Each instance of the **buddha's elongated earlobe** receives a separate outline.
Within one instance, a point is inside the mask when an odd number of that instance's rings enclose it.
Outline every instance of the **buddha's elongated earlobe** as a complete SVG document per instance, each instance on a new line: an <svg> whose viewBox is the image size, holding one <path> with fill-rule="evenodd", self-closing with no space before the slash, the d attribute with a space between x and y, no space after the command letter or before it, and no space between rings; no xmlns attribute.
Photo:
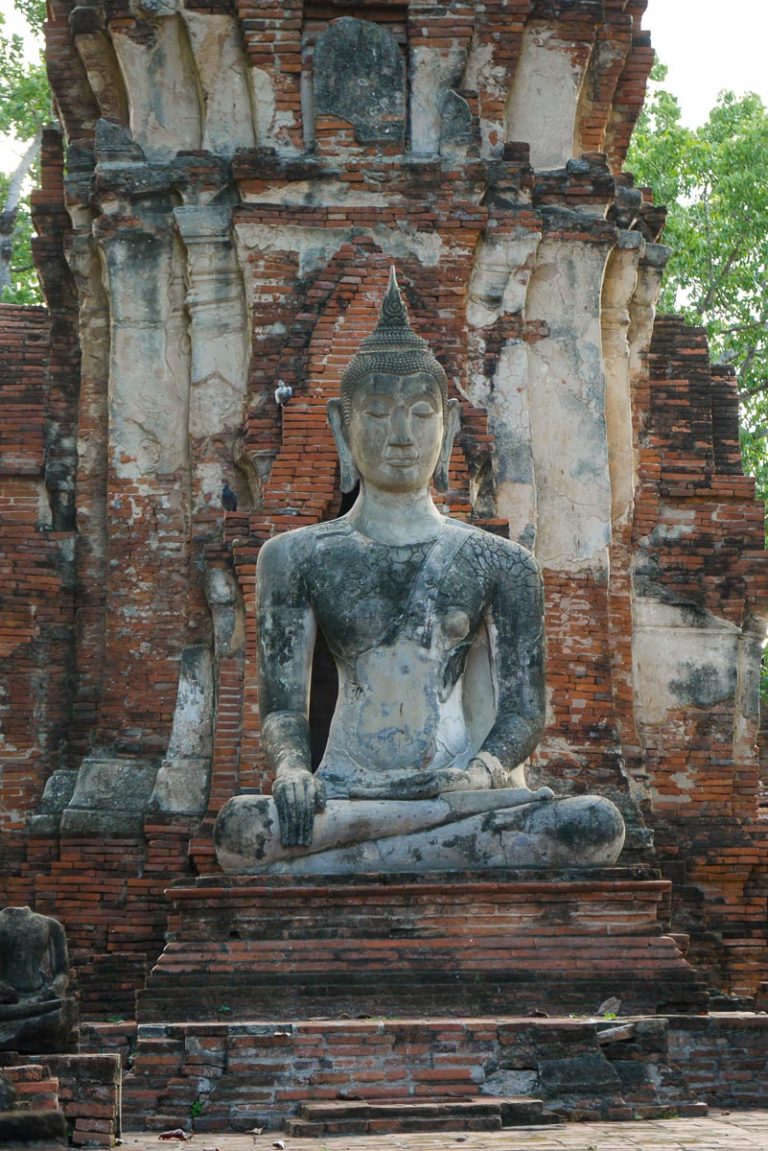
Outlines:
<svg viewBox="0 0 768 1151"><path fill-rule="evenodd" d="M342 403L340 399L335 398L330 400L327 405L328 420L335 440L340 464L340 483L341 491L346 494L352 492L359 482L359 475L352 456L346 434Z"/></svg>
<svg viewBox="0 0 768 1151"><path fill-rule="evenodd" d="M444 434L437 465L434 472L433 481L437 490L444 492L449 489L449 469L454 440L460 426L460 410L459 403L456 399L452 399L447 402Z"/></svg>

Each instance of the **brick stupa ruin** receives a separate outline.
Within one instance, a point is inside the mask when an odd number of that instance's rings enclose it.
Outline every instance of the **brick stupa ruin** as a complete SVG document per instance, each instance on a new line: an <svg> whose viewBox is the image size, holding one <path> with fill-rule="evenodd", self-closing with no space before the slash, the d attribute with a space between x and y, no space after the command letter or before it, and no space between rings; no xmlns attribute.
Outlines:
<svg viewBox="0 0 768 1151"><path fill-rule="evenodd" d="M526 1044L529 1024L498 1022L534 1010L587 1012L613 994L628 1012L663 1013L632 1040L635 1061L706 1050L685 1097L748 1103L755 1085L706 1071L723 1035L735 1073L765 1044L758 1017L702 1017L708 987L757 1005L768 970L768 823L760 814L759 666L768 600L763 508L741 466L735 378L710 362L704 332L654 312L665 261L662 211L622 168L653 58L642 0L490 0L486 3L114 0L80 5L50 0L46 59L61 127L44 132L41 188L34 193L35 251L47 307L0 307L0 652L0 901L57 916L66 927L90 1049L134 1037L138 993L138 1062L124 1093L127 1116L161 1123L202 1098L200 1123L234 1128L285 1119L300 1105L363 1089L371 1046L387 1048L386 1075L407 1095L508 1094L533 1057L497 1080L501 1048ZM629 833L618 871L592 875L443 876L411 887L381 880L261 885L217 875L211 831L219 809L238 790L269 790L255 683L254 569L261 544L277 532L334 518L345 507L325 407L359 342L372 331L393 261L416 329L437 353L463 415L443 510L531 547L543 570L546 599L548 725L528 777L563 794L598 792L621 808ZM549 1046L568 1041L605 1091L595 1113L635 1106L631 1080L598 1051L595 1027L551 1022ZM337 688L327 649L316 651L310 724L319 761ZM262 1068L260 1086L221 1086L236 1051ZM412 1017L394 1029L340 1017L398 1013ZM409 1065L391 1054L415 1043L413 1019L430 1015ZM360 1080L333 1062L345 1045L359 1054ZM458 1054L450 1067L435 1057L449 1032ZM224 484L236 495L236 511L221 506ZM316 1068L295 1084L299 1059ZM290 978L274 959L291 954Z"/></svg>

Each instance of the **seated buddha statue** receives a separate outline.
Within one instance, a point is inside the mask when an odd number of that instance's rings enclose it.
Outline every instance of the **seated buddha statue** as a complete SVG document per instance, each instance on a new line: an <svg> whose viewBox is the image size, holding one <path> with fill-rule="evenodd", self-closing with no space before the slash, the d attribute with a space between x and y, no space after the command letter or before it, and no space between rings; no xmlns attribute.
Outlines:
<svg viewBox="0 0 768 1151"><path fill-rule="evenodd" d="M263 744L275 777L271 795L234 796L219 813L214 834L218 862L227 873L339 874L523 867L610 866L617 860L625 838L622 815L608 799L587 795L557 799L550 788L528 789L523 765L540 741L545 719L543 585L534 556L523 546L440 514L430 488L446 490L452 446L459 422L459 402L448 398L446 374L425 343L411 328L393 271L375 332L364 341L343 375L339 397L328 402L328 415L340 457L342 490L360 489L352 510L338 519L276 535L261 547L257 570L259 696ZM318 627L325 638L338 670L338 696L322 763L312 772L308 715L312 657Z"/></svg>
<svg viewBox="0 0 768 1151"><path fill-rule="evenodd" d="M58 920L35 912L28 907L5 907L0 912L0 1052L46 1053L69 1052L76 1043L78 1014L76 1000L68 991L69 979L68 952L64 928Z"/></svg>

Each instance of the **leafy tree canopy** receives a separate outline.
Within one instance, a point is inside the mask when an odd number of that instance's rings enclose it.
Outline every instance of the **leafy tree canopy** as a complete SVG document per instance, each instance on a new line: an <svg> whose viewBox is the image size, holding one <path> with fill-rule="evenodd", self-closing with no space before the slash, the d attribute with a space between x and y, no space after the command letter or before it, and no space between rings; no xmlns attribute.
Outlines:
<svg viewBox="0 0 768 1151"><path fill-rule="evenodd" d="M8 33L5 20L0 12L0 133L16 138L23 147L23 155L15 172L0 175L0 300L19 303L35 303L40 301L41 295L31 253L32 228L28 199L22 190L37 177L37 157L42 126L51 118L51 98L41 51L31 62L21 35ZM45 0L16 0L15 6L25 18L31 31L40 37L45 16Z"/></svg>
<svg viewBox="0 0 768 1151"><path fill-rule="evenodd" d="M33 140L41 124L50 118L50 96L44 64L40 55L33 63L28 60L23 39L19 34L7 34L4 16L0 12L0 52L3 62L0 72L0 132L13 135L22 141ZM40 35L45 15L45 6L38 0L16 0L15 7L24 15L31 30Z"/></svg>
<svg viewBox="0 0 768 1151"><path fill-rule="evenodd" d="M742 407L742 444L746 469L755 475L761 497L768 498L768 291L765 284L768 260L768 113L759 97L750 93L738 99L732 92L722 92L704 124L695 130L682 125L678 99L662 87L667 69L657 64L651 78L656 82L638 122L627 160L627 168L635 174L637 184L653 187L656 202L668 205L669 213L663 240L672 248L660 303L663 309L681 311L690 322L706 327L714 359L732 365L736 371Z"/></svg>

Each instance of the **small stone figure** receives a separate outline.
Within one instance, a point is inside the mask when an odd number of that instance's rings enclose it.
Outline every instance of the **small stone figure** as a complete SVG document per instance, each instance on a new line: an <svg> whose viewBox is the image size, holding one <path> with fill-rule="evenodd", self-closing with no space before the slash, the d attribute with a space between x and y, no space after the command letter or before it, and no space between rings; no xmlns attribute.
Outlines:
<svg viewBox="0 0 768 1151"><path fill-rule="evenodd" d="M231 488L226 480L222 486L221 499L222 505L225 511L232 512L237 511L238 505L237 495Z"/></svg>
<svg viewBox="0 0 768 1151"><path fill-rule="evenodd" d="M352 510L340 519L278 535L261 547L257 573L260 704L264 745L276 775L272 797L238 795L221 810L215 830L216 853L224 871L310 873L610 865L617 860L625 838L622 816L609 800L591 795L555 800L550 788L528 789L523 764L541 738L545 715L542 581L534 557L520 545L442 516L431 499L430 482L445 490L460 405L447 397L447 377L426 343L411 330L393 273L377 329L363 344L343 375L340 398L329 402L329 418L340 454L342 490L361 489ZM339 693L324 758L315 774L311 771L308 706L312 651L319 626L338 666Z"/></svg>
<svg viewBox="0 0 768 1151"><path fill-rule="evenodd" d="M68 951L64 929L59 920L34 912L28 907L6 907L0 913L0 1051L14 1051L33 1054L67 1052L72 1049L78 1018L77 1006L73 997L67 994L69 979Z"/></svg>

